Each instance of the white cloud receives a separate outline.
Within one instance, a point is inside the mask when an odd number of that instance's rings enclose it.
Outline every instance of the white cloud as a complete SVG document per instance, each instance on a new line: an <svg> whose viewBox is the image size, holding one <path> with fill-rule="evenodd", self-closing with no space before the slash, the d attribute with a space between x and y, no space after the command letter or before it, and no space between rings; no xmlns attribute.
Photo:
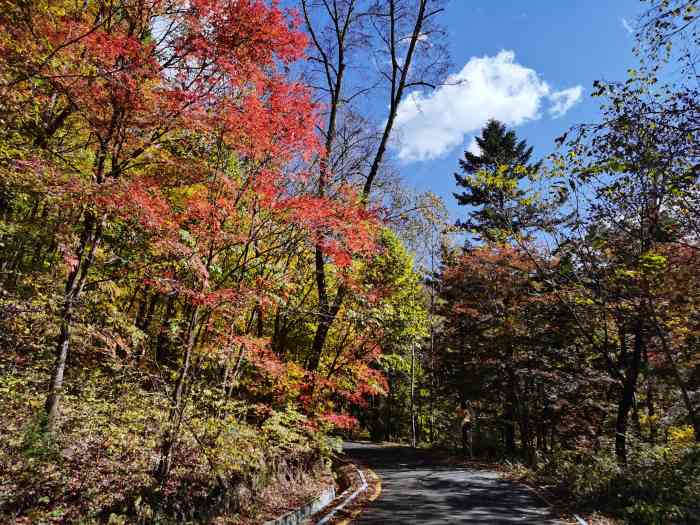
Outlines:
<svg viewBox="0 0 700 525"><path fill-rule="evenodd" d="M626 30L628 34L632 35L635 33L634 29L627 19L625 18L621 18L621 23L624 29Z"/></svg>
<svg viewBox="0 0 700 525"><path fill-rule="evenodd" d="M583 89L580 85L574 87L559 91L553 93L548 97L552 104L548 111L553 118L558 118L562 116L577 103L581 100Z"/></svg>
<svg viewBox="0 0 700 525"><path fill-rule="evenodd" d="M449 76L445 85L428 94L413 92L400 105L396 120L397 135L392 145L399 159L406 162L434 159L443 156L464 143L466 135L479 131L489 119L495 118L510 126L515 126L541 118L542 101L551 100L550 114L560 117L577 102L583 90L580 86L552 93L550 86L533 70L515 62L515 52L503 50L493 57L472 57L458 73Z"/></svg>
<svg viewBox="0 0 700 525"><path fill-rule="evenodd" d="M466 150L475 155L480 155L481 153L481 149L475 138L472 138Z"/></svg>

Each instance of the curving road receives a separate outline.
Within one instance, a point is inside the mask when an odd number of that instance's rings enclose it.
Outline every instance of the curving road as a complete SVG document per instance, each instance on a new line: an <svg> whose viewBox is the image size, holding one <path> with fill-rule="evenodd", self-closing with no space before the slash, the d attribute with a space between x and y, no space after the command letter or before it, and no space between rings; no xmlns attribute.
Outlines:
<svg viewBox="0 0 700 525"><path fill-rule="evenodd" d="M437 524L560 524L548 507L526 488L499 478L499 473L437 464L431 461L428 452L397 446L382 446L374 444L350 442L345 444L345 451L348 456L374 470L381 479L382 491L378 499L371 503L352 524L371 525L416 524L432 525Z"/></svg>

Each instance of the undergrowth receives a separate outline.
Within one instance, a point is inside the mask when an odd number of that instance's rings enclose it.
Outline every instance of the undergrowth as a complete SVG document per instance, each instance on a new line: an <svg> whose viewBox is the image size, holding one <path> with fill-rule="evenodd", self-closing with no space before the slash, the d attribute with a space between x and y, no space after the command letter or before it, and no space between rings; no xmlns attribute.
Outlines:
<svg viewBox="0 0 700 525"><path fill-rule="evenodd" d="M626 466L619 465L616 460L612 443L606 442L595 452L570 451L562 450L541 458L536 468L529 469L520 466L520 473L524 479L544 487L569 501L572 507L583 512L600 513L619 519L624 523L644 525L681 524L700 524L700 446L687 438L693 434L686 429L676 427L669 430L669 440L665 443L656 445L640 442L632 442Z"/></svg>
<svg viewBox="0 0 700 525"><path fill-rule="evenodd" d="M305 417L290 406L262 412L238 399L214 404L214 397L195 385L174 458L175 467L165 483L157 483L152 473L157 460L160 440L168 418L168 398L165 391L142 387L139 374L129 369L107 375L97 370L76 370L69 379L63 405L61 426L56 433L47 433L41 417L46 383L39 362L6 357L0 361L0 406L4 407L0 429L0 522L22 524L91 523L257 523L263 515L286 510L288 506L313 495L328 475L328 458L338 445L319 430L311 427Z"/></svg>

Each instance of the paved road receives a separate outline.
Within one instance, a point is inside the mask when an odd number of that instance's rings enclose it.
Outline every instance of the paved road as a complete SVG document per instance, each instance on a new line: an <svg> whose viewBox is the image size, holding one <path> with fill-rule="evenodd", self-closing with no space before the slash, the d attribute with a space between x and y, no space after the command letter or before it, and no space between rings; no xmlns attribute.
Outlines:
<svg viewBox="0 0 700 525"><path fill-rule="evenodd" d="M554 524L558 523L546 505L527 489L502 479L494 472L440 465L431 462L426 452L403 447L389 447L363 443L346 443L345 450L350 457L372 468L381 477L382 491L378 499L371 503L353 523L367 525L422 524L426 525L443 524Z"/></svg>

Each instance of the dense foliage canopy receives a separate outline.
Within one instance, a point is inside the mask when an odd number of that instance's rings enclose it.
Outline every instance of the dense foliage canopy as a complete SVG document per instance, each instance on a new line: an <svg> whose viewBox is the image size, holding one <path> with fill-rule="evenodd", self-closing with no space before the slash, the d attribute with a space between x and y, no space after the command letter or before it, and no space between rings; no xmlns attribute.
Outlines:
<svg viewBox="0 0 700 525"><path fill-rule="evenodd" d="M309 43L300 14L263 1L128 0L120 2L53 0L42 2L2 2L0 12L0 301L3 434L0 514L29 522L40 520L183 520L254 511L253 501L271 502L266 487L283 484L296 500L327 474L325 462L334 446L324 432L357 424L348 409L387 389L376 361L383 345L401 344L423 336L413 319L425 319L420 297L397 307L418 283L410 258L397 239L382 231L380 209L348 180L325 182L329 152L315 132L326 106L314 100L315 92L293 74ZM334 301L332 318L324 317L332 290L342 290L342 301ZM320 313L324 339L313 342ZM125 489L105 491L107 484Z"/></svg>

